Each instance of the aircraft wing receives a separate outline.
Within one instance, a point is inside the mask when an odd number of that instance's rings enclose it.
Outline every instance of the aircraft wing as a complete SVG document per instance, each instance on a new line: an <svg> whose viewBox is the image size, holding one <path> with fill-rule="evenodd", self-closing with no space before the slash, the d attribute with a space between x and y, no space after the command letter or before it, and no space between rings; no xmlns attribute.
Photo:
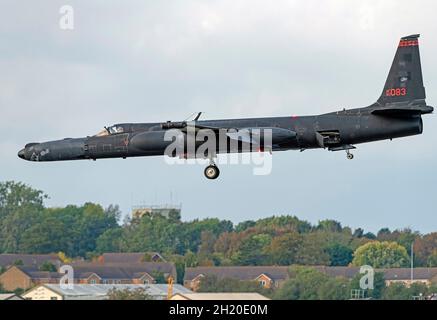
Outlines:
<svg viewBox="0 0 437 320"><path fill-rule="evenodd" d="M270 135L271 141L269 144L273 143L275 145L292 141L296 139L297 133L289 129L274 127L260 127L246 128L224 127L218 127L199 124L197 121L186 121L182 122L168 122L161 125L163 130L177 129L186 134L196 134L201 130L210 130L218 136L225 133L227 137L232 140L255 145L259 145L265 143L265 139Z"/></svg>
<svg viewBox="0 0 437 320"><path fill-rule="evenodd" d="M201 130L210 130L218 135L221 131L225 133L228 138L235 141L239 141L245 143L255 144L259 144L259 139L256 138L260 135L255 133L254 133L249 129L242 129L227 127L217 127L201 125L197 124L193 122L192 123L188 122L186 127L182 131L186 133L196 133Z"/></svg>

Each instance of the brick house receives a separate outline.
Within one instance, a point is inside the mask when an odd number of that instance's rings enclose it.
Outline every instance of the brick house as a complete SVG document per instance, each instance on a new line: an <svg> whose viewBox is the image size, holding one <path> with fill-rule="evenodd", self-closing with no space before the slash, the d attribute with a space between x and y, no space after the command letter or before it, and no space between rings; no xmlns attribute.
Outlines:
<svg viewBox="0 0 437 320"><path fill-rule="evenodd" d="M77 283L100 284L152 284L156 283L156 276L161 275L166 279L171 275L176 282L177 275L175 266L171 263L149 262L144 262L142 263L129 264L121 263L107 263L103 264L99 263L80 263L72 264L74 271L74 278Z"/></svg>
<svg viewBox="0 0 437 320"><path fill-rule="evenodd" d="M203 267L187 268L185 273L184 282L184 286L194 291L198 290L200 282L205 276L215 276L220 279L229 278L245 281L256 281L265 288L276 288L281 287L284 282L293 276L290 267L268 266L263 267L261 266L233 266L229 267ZM428 285L437 283L437 268L417 268L413 269L413 281L411 281L411 268L394 268L392 269L375 269L375 272L382 272L387 286L393 283L402 283L409 287L413 283L423 283ZM352 280L360 272L360 268L356 267L341 267L313 266L313 268L331 277L340 277Z"/></svg>
<svg viewBox="0 0 437 320"><path fill-rule="evenodd" d="M392 269L388 269L384 270L384 277L387 285L394 283L398 283L400 282L409 287L412 283L422 283L427 285L436 284L437 282L437 268L413 268L413 282L411 279L411 268L394 268Z"/></svg>
<svg viewBox="0 0 437 320"><path fill-rule="evenodd" d="M13 266L8 268L4 273L0 275L0 283L6 291L14 291L18 289L26 290L36 285L46 283L58 283L62 275L56 272L49 272L41 271L33 266Z"/></svg>
<svg viewBox="0 0 437 320"><path fill-rule="evenodd" d="M185 272L184 282L184 286L194 291L198 290L200 282L205 276L214 276L220 279L230 278L245 281L255 281L265 288L279 288L289 277L289 267L283 266L231 266L227 267L203 267L187 268Z"/></svg>
<svg viewBox="0 0 437 320"><path fill-rule="evenodd" d="M409 286L413 283L422 283L428 285L437 283L437 268L413 268L413 281L411 278L411 268L391 268L389 269L376 269L373 271L383 273L386 285L388 286L394 283L402 283L407 286ZM321 272L326 274L332 277L343 277L349 279L354 278L360 271L360 267L313 267Z"/></svg>
<svg viewBox="0 0 437 320"><path fill-rule="evenodd" d="M168 263L152 263L154 262L135 264L111 264L89 263L75 263L71 264L74 272L74 283L83 284L156 284L158 275L166 279L171 275L176 282L177 277L175 265ZM0 284L8 291L14 291L17 289L22 289L26 290L38 284L58 284L63 274L56 272L46 272L40 271L33 266L12 266L0 275Z"/></svg>

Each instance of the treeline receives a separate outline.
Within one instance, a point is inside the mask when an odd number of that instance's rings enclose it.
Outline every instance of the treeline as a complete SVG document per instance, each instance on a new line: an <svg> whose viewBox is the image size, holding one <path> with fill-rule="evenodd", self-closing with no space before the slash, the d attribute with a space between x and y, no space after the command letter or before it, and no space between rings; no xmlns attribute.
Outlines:
<svg viewBox="0 0 437 320"><path fill-rule="evenodd" d="M0 253L52 253L63 252L70 257L82 257L90 259L104 252L140 252L157 251L180 266L256 265L319 265L340 266L368 264L378 268L408 266L411 244L414 243L414 257L416 266L437 266L437 232L424 235L409 229L391 231L383 228L376 234L366 233L361 229L352 230L333 220L324 220L315 225L291 216L278 216L252 221L247 221L234 225L231 221L215 219L206 219L183 222L176 213L167 218L160 216L145 216L139 219L120 221L121 212L117 206L111 206L106 209L97 204L87 203L82 206L67 206L63 208L46 208L43 203L47 196L42 192L21 183L11 182L0 183Z"/></svg>
<svg viewBox="0 0 437 320"><path fill-rule="evenodd" d="M260 287L258 283L254 281L241 281L229 278L219 279L213 276L208 276L202 279L200 283L199 292L257 292L273 299L284 300L338 300L359 299L394 300L407 300L424 298L437 293L437 286L433 285L429 286L423 283L413 283L410 287L401 282L388 285L384 278L384 274L379 272L375 273L373 288L364 290L360 288L360 279L363 275L359 273L351 280L341 277L331 277L311 267L294 266L289 269L290 277L279 289L272 290Z"/></svg>

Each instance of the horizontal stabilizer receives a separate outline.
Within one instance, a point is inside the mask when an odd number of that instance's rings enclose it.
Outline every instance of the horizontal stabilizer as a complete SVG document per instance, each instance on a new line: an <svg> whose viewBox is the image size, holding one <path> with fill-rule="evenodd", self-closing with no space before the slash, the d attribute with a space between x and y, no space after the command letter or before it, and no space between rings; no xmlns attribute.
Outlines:
<svg viewBox="0 0 437 320"><path fill-rule="evenodd" d="M426 105L420 106L416 105L410 106L412 105L400 106L393 106L388 105L390 106L381 107L372 111L372 114L378 115L395 116L408 116L415 115L428 114L433 112L434 108L430 106L424 106Z"/></svg>

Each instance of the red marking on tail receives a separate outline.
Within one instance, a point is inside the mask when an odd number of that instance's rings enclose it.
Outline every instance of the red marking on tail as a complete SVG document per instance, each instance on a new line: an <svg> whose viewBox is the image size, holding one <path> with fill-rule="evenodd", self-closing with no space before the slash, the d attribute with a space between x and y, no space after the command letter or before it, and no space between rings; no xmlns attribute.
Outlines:
<svg viewBox="0 0 437 320"><path fill-rule="evenodd" d="M399 44L399 47L408 47L417 46L419 45L419 41L417 40L401 40Z"/></svg>

